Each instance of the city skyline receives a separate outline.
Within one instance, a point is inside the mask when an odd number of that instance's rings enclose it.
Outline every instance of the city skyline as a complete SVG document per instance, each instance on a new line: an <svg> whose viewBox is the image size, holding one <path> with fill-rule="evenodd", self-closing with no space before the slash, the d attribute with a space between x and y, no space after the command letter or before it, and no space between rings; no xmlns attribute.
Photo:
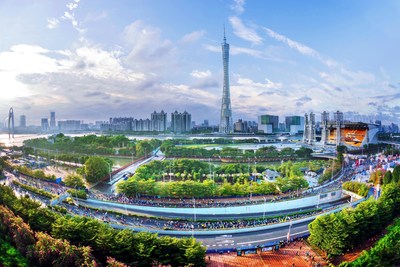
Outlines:
<svg viewBox="0 0 400 267"><path fill-rule="evenodd" d="M27 115L27 124L36 124L51 111L57 111L57 119L79 119L90 121L130 115L142 117L157 109L188 110L196 123L206 119L215 124L219 122L223 73L220 46L225 23L226 37L230 44L230 83L233 119L255 120L259 114L272 114L282 116L336 110L357 112L363 114L382 114L381 119L398 123L400 114L399 99L398 60L396 56L400 41L397 31L400 21L400 3L396 1L375 2L371 1L309 1L305 2L283 1L179 1L104 1L25 1L17 6L11 0L0 3L0 21L4 26L0 30L3 37L0 46L0 80L2 84L2 100L0 111L6 117L9 108L13 106L16 116Z"/></svg>

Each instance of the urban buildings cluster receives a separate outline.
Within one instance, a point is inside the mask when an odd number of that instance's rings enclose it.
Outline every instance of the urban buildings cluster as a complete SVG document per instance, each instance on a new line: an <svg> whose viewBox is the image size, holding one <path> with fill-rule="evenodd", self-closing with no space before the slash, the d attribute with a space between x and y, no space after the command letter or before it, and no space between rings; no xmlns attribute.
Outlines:
<svg viewBox="0 0 400 267"><path fill-rule="evenodd" d="M185 133L190 132L192 127L192 123L191 114L186 111L182 113L176 111L171 114L171 119L169 122L167 119L167 113L162 110L160 113L155 111L150 115L150 119L135 119L132 117L120 117L110 118L108 122L98 122L96 123L102 131L124 131L147 132L164 132Z"/></svg>
<svg viewBox="0 0 400 267"><path fill-rule="evenodd" d="M317 123L313 112L304 115L304 127L303 142L312 145L318 142L323 145L343 145L354 148L361 147L364 145L378 142L378 138L377 134L381 129L379 124L370 122L369 123L361 122L354 122L344 119L343 112L337 111L333 113L333 119L331 120L328 112L324 111L321 114L321 121ZM318 141L317 137L317 132L320 133Z"/></svg>
<svg viewBox="0 0 400 267"><path fill-rule="evenodd" d="M258 116L258 122L239 119L233 124L232 109L230 95L229 70L229 45L226 41L225 31L221 46L222 50L223 76L223 86L219 125L210 125L207 119L201 125L196 125L192 120L191 114L186 111L182 113L176 111L171 113L170 121L167 117L167 113L163 111L159 112L153 111L148 119L139 119L131 117L114 117L106 121L98 121L94 124L87 124L80 120L62 120L56 121L56 115L54 111L50 111L50 118L42 118L40 127L27 127L27 117L21 114L19 127L15 127L15 132L68 132L96 130L116 132L155 132L164 133L168 132L179 133L197 132L218 132L222 134L244 133L255 134L268 134L285 133L293 135L298 134L303 134L303 142L310 145L318 142L324 145L336 145L343 144L355 146L360 146L367 143L376 142L377 132L384 132L399 133L399 128L397 124L384 125L378 120L374 123L357 113L351 113L354 122L344 120L344 114L338 111L333 113L333 120L329 119L329 113L325 111L321 113L321 121L317 122L314 112L307 113L303 116L286 116L283 122L279 122L279 116L267 114ZM14 133L14 110L10 108L8 120L8 126L4 126L8 131Z"/></svg>
<svg viewBox="0 0 400 267"><path fill-rule="evenodd" d="M304 118L300 116L286 116L284 122L279 122L279 116L275 115L271 115L265 114L267 115L262 115L258 116L258 132L266 134L281 133L285 132L293 135L303 133L304 127Z"/></svg>

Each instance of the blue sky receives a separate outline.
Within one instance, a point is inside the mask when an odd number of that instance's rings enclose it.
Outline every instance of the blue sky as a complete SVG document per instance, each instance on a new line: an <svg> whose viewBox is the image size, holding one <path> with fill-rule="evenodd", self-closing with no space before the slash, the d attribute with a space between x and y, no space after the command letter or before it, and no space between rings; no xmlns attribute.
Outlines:
<svg viewBox="0 0 400 267"><path fill-rule="evenodd" d="M13 106L16 116L26 114L28 124L39 124L40 118L49 116L49 111L56 111L56 119L81 119L90 122L116 116L132 116L136 118L148 118L153 110L170 112L187 110L198 124L205 119L218 124L222 91L222 65L221 44L225 25L227 41L231 45L230 62L230 76L233 119L256 120L260 114L286 115L301 115L306 112L341 111L348 112L349 119L365 118L399 122L400 108L400 52L400 1L339 0L333 1L257 0L170 0L92 1L86 0L54 1L50 0L20 1L2 0L0 4L0 68L1 96L0 111L6 118L9 108Z"/></svg>

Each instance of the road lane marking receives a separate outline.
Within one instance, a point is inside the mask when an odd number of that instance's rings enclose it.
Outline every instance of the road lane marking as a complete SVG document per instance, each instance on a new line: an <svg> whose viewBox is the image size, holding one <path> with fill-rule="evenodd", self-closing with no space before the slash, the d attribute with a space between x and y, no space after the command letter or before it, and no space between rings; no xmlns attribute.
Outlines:
<svg viewBox="0 0 400 267"><path fill-rule="evenodd" d="M246 244L250 244L254 242L261 242L274 240L276 239L287 238L287 237L285 234L284 236L276 237L267 239L259 240L255 240L247 242L245 242L235 243L238 245ZM309 232L310 231L307 230L299 232L295 233L290 234L292 235L296 235Z"/></svg>

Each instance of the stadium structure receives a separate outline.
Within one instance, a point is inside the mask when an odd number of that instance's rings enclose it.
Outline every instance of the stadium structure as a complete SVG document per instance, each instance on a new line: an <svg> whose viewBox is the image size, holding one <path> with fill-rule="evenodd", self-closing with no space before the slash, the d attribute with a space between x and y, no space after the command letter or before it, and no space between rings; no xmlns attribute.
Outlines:
<svg viewBox="0 0 400 267"><path fill-rule="evenodd" d="M356 149L368 144L374 144L378 142L377 135L379 128L378 124L345 121L343 118L343 113L339 111L335 112L333 120L329 120L329 113L324 111L321 115L321 121L320 125L321 129L321 137L320 144L325 145L343 145L351 149ZM303 142L309 144L316 144L315 124L315 120L311 119L307 119L307 114L305 114L305 126ZM315 115L311 113L310 117Z"/></svg>

